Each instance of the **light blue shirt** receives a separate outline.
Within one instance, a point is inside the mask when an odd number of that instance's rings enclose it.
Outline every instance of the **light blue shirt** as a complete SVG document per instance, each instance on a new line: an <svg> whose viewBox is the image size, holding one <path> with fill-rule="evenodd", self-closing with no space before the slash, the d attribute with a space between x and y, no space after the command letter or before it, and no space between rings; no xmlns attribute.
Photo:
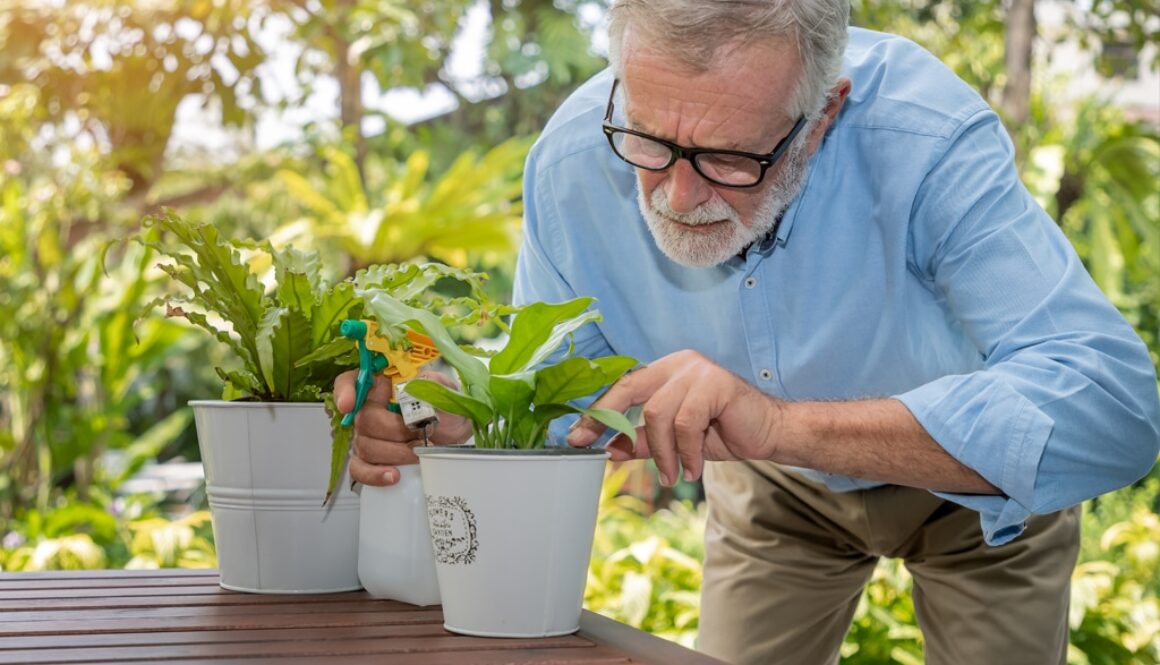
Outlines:
<svg viewBox="0 0 1160 665"><path fill-rule="evenodd" d="M771 395L788 400L897 397L946 451L1004 492L997 496L938 494L979 512L986 541L995 545L1020 535L1030 514L1052 512L1129 483L1148 472L1160 446L1160 409L1155 372L1143 343L1089 277L1065 236L1020 183L1007 133L988 104L938 60L908 40L852 28L843 68L854 89L810 164L808 181L771 238L715 268L688 268L671 261L656 246L637 207L634 171L611 152L600 127L612 79L608 70L583 85L559 108L530 154L525 175L525 226L515 285L516 302L595 296L605 319L578 332L575 346L582 355L627 354L648 362L680 349L696 350ZM805 471L837 492L872 487L878 482Z"/></svg>

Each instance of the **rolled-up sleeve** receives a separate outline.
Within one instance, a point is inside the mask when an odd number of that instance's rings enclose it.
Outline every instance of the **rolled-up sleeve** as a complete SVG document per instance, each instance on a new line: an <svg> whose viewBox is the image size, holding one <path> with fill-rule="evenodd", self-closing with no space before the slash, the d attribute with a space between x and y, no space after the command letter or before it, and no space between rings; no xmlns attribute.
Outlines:
<svg viewBox="0 0 1160 665"><path fill-rule="evenodd" d="M896 396L943 449L1003 491L999 496L939 494L979 512L985 537L993 545L1018 537L1029 514L1056 511L1133 482L1150 470L1160 448L1160 403L1155 372L1146 348L1124 318L1099 291L1062 232L1025 191L1014 168L1010 142L994 114L987 110L972 118L948 140L946 152L929 173L915 201L910 244L910 269L946 304L947 310L978 350L984 366L976 372L943 377Z"/></svg>

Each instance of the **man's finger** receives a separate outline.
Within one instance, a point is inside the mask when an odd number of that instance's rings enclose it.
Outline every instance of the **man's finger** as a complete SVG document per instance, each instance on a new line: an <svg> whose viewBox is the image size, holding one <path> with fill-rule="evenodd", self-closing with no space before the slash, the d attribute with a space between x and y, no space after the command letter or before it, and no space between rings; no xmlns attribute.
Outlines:
<svg viewBox="0 0 1160 665"><path fill-rule="evenodd" d="M673 429L677 451L683 467L685 480L692 481L700 476L704 462L705 439L711 418L710 396L695 395L687 392L674 418Z"/></svg>
<svg viewBox="0 0 1160 665"><path fill-rule="evenodd" d="M651 455L645 427L636 427L636 445L625 434L619 434L611 439L605 449L609 451L611 460L617 462L649 458Z"/></svg>
<svg viewBox="0 0 1160 665"><path fill-rule="evenodd" d="M684 401L689 398L691 390L696 390L685 372L678 372L655 391L644 406L644 425L650 444L650 450L664 486L674 486L679 479L681 462L685 460L679 445L676 429L678 415Z"/></svg>
<svg viewBox="0 0 1160 665"><path fill-rule="evenodd" d="M415 439L410 440L406 443L378 439L368 436L360 431L356 437L356 445L357 453L354 458L373 465L393 465L418 464L418 459L412 448L422 444L421 440Z"/></svg>
<svg viewBox="0 0 1160 665"><path fill-rule="evenodd" d="M334 387L334 397L336 406L341 413L345 414L350 412L354 407L356 399L356 389L355 385L357 378L358 371L356 369L341 373L335 380Z"/></svg>
<svg viewBox="0 0 1160 665"><path fill-rule="evenodd" d="M350 476L352 480L368 485L378 486L391 485L399 481L399 470L393 466L387 465L376 465L365 462L356 457L351 459L349 469Z"/></svg>
<svg viewBox="0 0 1160 665"><path fill-rule="evenodd" d="M334 396L336 405L341 413L349 413L355 406L357 395L357 380L358 370L350 370L341 374L336 378L334 386ZM392 393L392 387L391 380L386 376L379 374L374 376L374 382L367 395L364 407L369 404L376 404L384 406L389 403Z"/></svg>
<svg viewBox="0 0 1160 665"><path fill-rule="evenodd" d="M663 365L653 364L624 376L592 404L592 408L605 408L623 413L631 406L644 403L652 393L664 383L667 377L667 371ZM604 424L587 416L581 416L567 436L567 444L576 447L588 446L601 435L606 428Z"/></svg>
<svg viewBox="0 0 1160 665"><path fill-rule="evenodd" d="M417 437L417 432L406 427L401 416L378 404L372 404L368 402L363 407L355 419L355 430L359 435L383 441L399 442L410 440Z"/></svg>

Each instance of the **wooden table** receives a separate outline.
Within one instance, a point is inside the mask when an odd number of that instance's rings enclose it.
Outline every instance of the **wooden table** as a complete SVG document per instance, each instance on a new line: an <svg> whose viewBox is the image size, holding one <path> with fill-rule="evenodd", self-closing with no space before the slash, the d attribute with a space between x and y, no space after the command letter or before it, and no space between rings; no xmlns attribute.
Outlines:
<svg viewBox="0 0 1160 665"><path fill-rule="evenodd" d="M443 630L440 608L421 608L394 601L376 600L363 592L302 596L245 594L220 589L218 572L189 570L0 573L0 663L139 663L143 662L286 663L390 664L394 665L589 664L721 665L719 661L585 610L579 634L543 639L506 639L459 636Z"/></svg>

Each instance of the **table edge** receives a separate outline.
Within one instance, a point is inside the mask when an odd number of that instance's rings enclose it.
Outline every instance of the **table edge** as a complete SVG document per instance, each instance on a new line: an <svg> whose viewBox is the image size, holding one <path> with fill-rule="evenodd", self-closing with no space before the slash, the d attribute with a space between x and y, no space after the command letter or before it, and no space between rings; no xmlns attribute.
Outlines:
<svg viewBox="0 0 1160 665"><path fill-rule="evenodd" d="M670 665L677 663L684 665L728 665L720 660L591 611L584 609L581 616L579 635L612 644L632 658L660 665Z"/></svg>

